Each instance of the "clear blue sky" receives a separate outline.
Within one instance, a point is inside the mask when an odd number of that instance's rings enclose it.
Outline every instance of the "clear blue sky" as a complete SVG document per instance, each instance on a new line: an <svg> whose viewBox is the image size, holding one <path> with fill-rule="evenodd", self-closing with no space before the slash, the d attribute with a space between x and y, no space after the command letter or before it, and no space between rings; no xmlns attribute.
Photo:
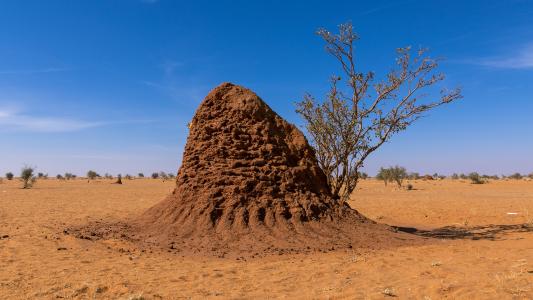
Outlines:
<svg viewBox="0 0 533 300"><path fill-rule="evenodd" d="M400 164L412 171L427 173L477 172L495 174L533 171L533 1L458 1L188 1L152 0L28 1L0 1L0 174L10 171L17 172L26 163L52 175L69 171L82 175L91 168L101 173L148 173L160 170L176 173L187 134L186 126L198 104L210 89L222 82L230 81L253 89L282 116L294 123L302 124L292 105L307 91L321 97L327 92L329 76L339 71L335 61L324 52L322 40L313 33L319 26L334 30L337 24L351 20L361 37L357 51L362 69L375 71L378 77L392 67L395 48L407 45L430 47L432 56L447 58L440 69L448 75L445 85L464 87L464 100L432 112L407 131L395 137L367 161L366 171L372 174L381 166Z"/></svg>

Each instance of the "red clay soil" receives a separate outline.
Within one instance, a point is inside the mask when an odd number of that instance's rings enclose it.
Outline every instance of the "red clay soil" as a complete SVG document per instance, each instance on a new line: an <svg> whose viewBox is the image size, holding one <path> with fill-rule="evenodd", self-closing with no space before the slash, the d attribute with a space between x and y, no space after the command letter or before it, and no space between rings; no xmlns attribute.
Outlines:
<svg viewBox="0 0 533 300"><path fill-rule="evenodd" d="M224 83L210 92L200 105L190 125L190 130L175 188L172 194L121 229L125 232L120 235L147 244L189 253L210 253L222 256L252 256L273 253L295 253L341 249L371 249L386 248L415 242L418 238L402 233L395 233L387 226L375 223L330 195L325 175L319 167L313 150L300 130L280 117L251 90L229 83ZM90 235L103 236L116 230L109 228L103 234L101 230Z"/></svg>

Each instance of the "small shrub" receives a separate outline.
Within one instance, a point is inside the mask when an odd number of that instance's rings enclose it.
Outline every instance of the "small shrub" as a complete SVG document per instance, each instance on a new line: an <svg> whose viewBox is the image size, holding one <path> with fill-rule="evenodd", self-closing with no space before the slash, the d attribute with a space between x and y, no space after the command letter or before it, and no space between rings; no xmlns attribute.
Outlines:
<svg viewBox="0 0 533 300"><path fill-rule="evenodd" d="M145 177L143 173L138 173L138 177L140 178L144 178Z"/></svg>
<svg viewBox="0 0 533 300"><path fill-rule="evenodd" d="M151 177L152 179L156 179L159 178L159 173L155 172L153 173L152 173Z"/></svg>
<svg viewBox="0 0 533 300"><path fill-rule="evenodd" d="M132 180L132 176L128 174L127 174L123 177L128 180Z"/></svg>
<svg viewBox="0 0 533 300"><path fill-rule="evenodd" d="M76 175L75 175L71 173L65 173L64 177L66 180L70 180L76 178Z"/></svg>
<svg viewBox="0 0 533 300"><path fill-rule="evenodd" d="M113 179L113 176L111 174L107 173L105 173L104 176L105 179Z"/></svg>
<svg viewBox="0 0 533 300"><path fill-rule="evenodd" d="M66 178L61 175L62 174L57 174L56 177L58 180L63 180Z"/></svg>
<svg viewBox="0 0 533 300"><path fill-rule="evenodd" d="M6 176L5 174L7 180L12 180L14 178L14 174L12 172L8 172L7 174L6 172Z"/></svg>
<svg viewBox="0 0 533 300"><path fill-rule="evenodd" d="M87 177L89 180L93 180L97 178L98 177L100 177L97 172L96 172L92 170L91 170L87 172Z"/></svg>
<svg viewBox="0 0 533 300"><path fill-rule="evenodd" d="M478 173L474 172L473 172L469 174L468 177L471 181L472 184L483 184L487 182L483 180Z"/></svg>
<svg viewBox="0 0 533 300"><path fill-rule="evenodd" d="M168 180L169 177L168 174L162 171L159 173L159 177L164 181Z"/></svg>
<svg viewBox="0 0 533 300"><path fill-rule="evenodd" d="M23 189L28 189L32 187L36 180L36 178L34 175L34 168L26 166L26 167L23 168L21 172L20 179L23 183Z"/></svg>
<svg viewBox="0 0 533 300"><path fill-rule="evenodd" d="M364 180L368 178L368 174L364 172L359 172L358 177L359 175L359 178Z"/></svg>
<svg viewBox="0 0 533 300"><path fill-rule="evenodd" d="M459 175L460 179L466 180L467 178L468 180L468 176L462 173L462 174Z"/></svg>
<svg viewBox="0 0 533 300"><path fill-rule="evenodd" d="M407 190L413 190L413 188L414 188L412 184L409 184L406 186Z"/></svg>
<svg viewBox="0 0 533 300"><path fill-rule="evenodd" d="M416 180L420 179L420 174L416 172L412 172L408 174L407 178L411 180Z"/></svg>
<svg viewBox="0 0 533 300"><path fill-rule="evenodd" d="M522 179L524 177L519 173L515 173L511 175L507 178L518 180Z"/></svg>
<svg viewBox="0 0 533 300"><path fill-rule="evenodd" d="M451 179L454 180L458 180L460 178L458 174L457 173L453 173L451 176Z"/></svg>

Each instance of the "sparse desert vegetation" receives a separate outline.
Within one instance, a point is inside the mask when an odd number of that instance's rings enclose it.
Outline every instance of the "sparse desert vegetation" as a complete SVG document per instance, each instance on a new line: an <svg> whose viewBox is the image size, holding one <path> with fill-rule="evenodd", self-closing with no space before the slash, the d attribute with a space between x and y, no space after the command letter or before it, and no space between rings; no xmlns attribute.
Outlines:
<svg viewBox="0 0 533 300"><path fill-rule="evenodd" d="M0 232L0 299L118 299L122 300L205 299L533 299L533 162L531 156L533 48L533 1L262 1L32 1L0 1L0 175Z"/></svg>
<svg viewBox="0 0 533 300"><path fill-rule="evenodd" d="M22 187L23 189L27 189L32 188L37 179L34 174L34 169L33 167L25 166L21 171L20 179L22 183Z"/></svg>
<svg viewBox="0 0 533 300"><path fill-rule="evenodd" d="M405 168L403 167L397 166L393 166L395 167L383 168L383 167L379 170L377 176L376 174L376 179L382 180L385 184L386 185L391 182L396 182L397 186L402 188L402 184L405 179L409 177Z"/></svg>

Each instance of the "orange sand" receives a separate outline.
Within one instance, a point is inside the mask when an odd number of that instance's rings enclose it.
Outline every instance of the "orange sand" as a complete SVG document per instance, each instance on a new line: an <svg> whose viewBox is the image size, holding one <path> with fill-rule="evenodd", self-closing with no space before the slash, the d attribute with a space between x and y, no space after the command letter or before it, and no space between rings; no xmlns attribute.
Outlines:
<svg viewBox="0 0 533 300"><path fill-rule="evenodd" d="M61 234L64 227L101 219L118 220L142 212L162 199L173 190L174 183L146 179L142 180L124 180L124 185L112 185L110 181L88 182L83 180L66 181L40 180L33 190L21 190L17 181L4 181L0 186L0 299L93 299L139 299L224 298L383 299L395 294L400 299L533 299L533 232L500 232L495 240L481 239L435 240L429 245L360 253L333 252L308 255L286 255L247 260L188 257L167 253L146 253L128 252L130 245L121 241L88 241ZM412 191L400 190L373 180L367 180L362 183L353 196L352 206L370 218L392 225L411 226L427 229L450 225L465 226L496 224L519 224L533 222L533 182L519 181L497 181L482 185L472 185L466 182L446 180L412 182L416 189Z"/></svg>

